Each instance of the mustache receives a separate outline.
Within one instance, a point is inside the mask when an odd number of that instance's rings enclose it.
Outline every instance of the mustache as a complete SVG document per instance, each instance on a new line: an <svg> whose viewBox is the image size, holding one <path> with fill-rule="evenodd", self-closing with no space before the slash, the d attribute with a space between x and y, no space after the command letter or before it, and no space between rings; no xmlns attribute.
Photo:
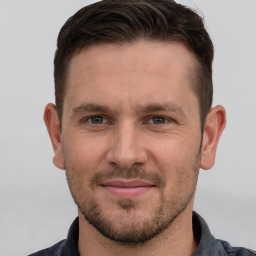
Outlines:
<svg viewBox="0 0 256 256"><path fill-rule="evenodd" d="M128 169L124 169L119 167L114 167L113 169L106 171L102 171L95 174L90 180L90 187L93 189L107 181L111 179L140 179L148 181L155 185L156 187L163 188L166 186L166 180L161 174L151 171L147 171L142 168L135 166L133 166Z"/></svg>

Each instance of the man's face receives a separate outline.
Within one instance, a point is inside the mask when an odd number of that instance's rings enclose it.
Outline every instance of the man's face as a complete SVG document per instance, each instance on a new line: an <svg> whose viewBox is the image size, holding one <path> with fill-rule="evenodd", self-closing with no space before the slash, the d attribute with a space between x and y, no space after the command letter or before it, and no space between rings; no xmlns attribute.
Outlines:
<svg viewBox="0 0 256 256"><path fill-rule="evenodd" d="M62 151L57 158L62 159L66 169L69 186L74 199L85 219L104 235L114 240L126 243L145 242L170 226L174 219L187 207L191 208L196 185L200 161L201 130L198 100L192 89L191 73L194 65L194 57L182 43L166 43L143 41L131 44L117 45L103 45L93 46L75 55L71 60L64 103L61 141Z"/></svg>

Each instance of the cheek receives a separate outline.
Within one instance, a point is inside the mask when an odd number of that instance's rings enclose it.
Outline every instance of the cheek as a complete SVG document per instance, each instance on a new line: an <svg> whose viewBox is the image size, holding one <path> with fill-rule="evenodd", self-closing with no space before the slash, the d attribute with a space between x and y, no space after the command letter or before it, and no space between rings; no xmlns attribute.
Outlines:
<svg viewBox="0 0 256 256"><path fill-rule="evenodd" d="M96 171L103 167L103 160L106 153L106 143L101 139L94 138L87 136L76 136L68 137L64 144L64 154L67 167L71 168L73 170L80 175L84 176Z"/></svg>
<svg viewBox="0 0 256 256"><path fill-rule="evenodd" d="M167 184L168 190L172 190L178 188L178 184L181 185L185 182L192 180L195 174L195 168L199 168L198 157L200 145L200 138L192 142L180 137L175 139L173 138L169 140L166 139L163 143L156 143L151 152L151 156L155 165L157 170L159 170L166 180Z"/></svg>
<svg viewBox="0 0 256 256"><path fill-rule="evenodd" d="M196 149L195 144L189 144L189 142L185 139L184 138L180 139L170 139L166 138L164 141L155 143L152 146L151 154L154 161L167 167L173 167L177 165L185 165L188 160L195 156Z"/></svg>
<svg viewBox="0 0 256 256"><path fill-rule="evenodd" d="M193 192L194 192L197 181L198 172L199 168L198 157L198 149L195 149L195 147L187 148L184 144L180 144L172 143L174 144L164 147L165 151L158 155L157 166L158 169L164 177L166 181L166 186L163 193L163 197L165 198L166 202L169 202L172 206L178 204L183 201L189 199Z"/></svg>

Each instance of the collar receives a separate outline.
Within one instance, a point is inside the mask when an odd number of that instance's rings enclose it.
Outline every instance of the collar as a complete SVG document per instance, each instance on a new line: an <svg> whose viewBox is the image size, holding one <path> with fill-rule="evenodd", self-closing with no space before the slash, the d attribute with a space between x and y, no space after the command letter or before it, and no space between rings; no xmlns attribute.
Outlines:
<svg viewBox="0 0 256 256"><path fill-rule="evenodd" d="M198 246L196 250L193 255L193 256L218 255L226 255L225 251L220 241L215 239L210 232L208 226L204 220L200 215L195 212L193 212L193 216L192 220L193 224L193 230L194 236L198 244ZM78 249L79 224L79 220L78 217L77 217L72 224L69 230L67 238L64 244L63 243L63 248L66 253L65 255L79 256Z"/></svg>

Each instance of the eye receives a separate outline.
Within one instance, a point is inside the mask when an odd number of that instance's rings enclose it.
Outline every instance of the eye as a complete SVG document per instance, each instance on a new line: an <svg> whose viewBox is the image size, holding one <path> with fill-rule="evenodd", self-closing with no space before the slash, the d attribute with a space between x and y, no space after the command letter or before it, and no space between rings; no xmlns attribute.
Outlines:
<svg viewBox="0 0 256 256"><path fill-rule="evenodd" d="M90 122L89 123L97 125L98 124L102 124L107 122L107 121L104 117L100 116L93 116L89 117L86 121Z"/></svg>
<svg viewBox="0 0 256 256"><path fill-rule="evenodd" d="M79 126L80 125L82 129L87 129L91 131L99 131L104 130L112 126L110 125L113 125L113 122L111 118L99 115L93 115L82 118L79 122Z"/></svg>
<svg viewBox="0 0 256 256"><path fill-rule="evenodd" d="M149 122L149 123L153 124L157 124L157 125L161 124L165 124L167 120L165 117L159 116L154 116L156 117L152 117Z"/></svg>

